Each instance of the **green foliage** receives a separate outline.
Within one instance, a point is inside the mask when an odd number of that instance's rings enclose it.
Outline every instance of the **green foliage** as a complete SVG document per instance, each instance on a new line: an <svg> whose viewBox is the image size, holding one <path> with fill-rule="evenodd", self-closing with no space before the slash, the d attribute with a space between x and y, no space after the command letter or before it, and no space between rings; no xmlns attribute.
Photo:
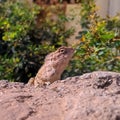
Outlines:
<svg viewBox="0 0 120 120"><path fill-rule="evenodd" d="M32 27L28 27L31 26L34 24L34 20L37 13L38 14L39 7L33 4L32 6L29 2L25 1L18 1L20 0L15 1L11 0L13 1L7 0L9 1L0 4L0 11L1 9L0 16L0 28L4 30L5 31L3 35L3 38L2 39L6 41L10 41L13 42L21 37L25 36L27 33Z"/></svg>
<svg viewBox="0 0 120 120"><path fill-rule="evenodd" d="M13 81L21 81L26 83L31 76L35 76L38 70L41 66L46 55L47 54L53 51L62 45L68 45L64 40L73 33L73 29L65 30L64 23L69 20L64 16L64 11L61 6L57 5L45 6L47 5L39 6L34 4L27 1L19 0L7 0L4 2L0 2L0 61L0 79L7 79ZM75 46L76 51L71 64L64 73L63 78L70 76L78 75L96 70L101 70L120 71L120 21L119 17L116 17L103 19L96 14L97 9L94 0L83 0L81 6L82 6L81 11L81 25L83 29L79 34L78 39L79 37L79 44Z"/></svg>
<svg viewBox="0 0 120 120"><path fill-rule="evenodd" d="M81 8L80 12L81 18L81 24L82 28L87 28L88 30L90 23L91 25L92 20L91 22L91 19L89 19L91 15L93 15L96 11L96 6L94 0L82 0L81 3ZM97 13L96 16L97 18ZM97 20L97 19L96 18L96 20Z"/></svg>
<svg viewBox="0 0 120 120"><path fill-rule="evenodd" d="M65 30L65 22L69 20L64 14L64 10L62 10L62 7L58 5L54 6L55 5L52 5L48 6L41 6L41 11L42 11L39 15L37 19L37 25L36 27L37 29L33 31L35 32L34 37L38 38L39 40L40 38L41 43L43 43L47 45L55 45L55 47L58 47L62 45L66 45L67 43L65 42L65 38L69 37L73 32L74 31L73 29ZM41 31L43 32L40 32Z"/></svg>
<svg viewBox="0 0 120 120"><path fill-rule="evenodd" d="M5 79L12 80L12 82L15 78L17 82L18 81L22 78L24 78L24 79L20 81L24 81L26 79L24 75L25 74L24 70L27 69L24 64L25 64L26 56L30 56L31 53L32 55L32 51L30 48L31 44L32 44L29 39L29 36L27 35L30 30L33 29L35 22L35 20L40 9L39 7L34 4L30 4L30 3L26 1L22 1L16 0L17 1L12 0L8 0L5 2L1 2L0 5L0 46L0 64L1 62L0 69L0 79ZM19 71L15 70L19 67ZM21 74L24 73L23 75ZM21 72L20 70L21 68ZM24 69L23 68L24 66Z"/></svg>
<svg viewBox="0 0 120 120"><path fill-rule="evenodd" d="M83 74L84 73L93 71L98 70L104 70L115 71L120 72L120 34L118 34L120 29L119 30L120 23L120 19L116 18L103 19L99 16L98 16L96 11L97 11L94 1L95 0L86 0L82 2L81 15L81 22L83 29L83 31L80 31L79 38L80 42L77 46L76 44L76 53L75 53L73 61L71 62L71 66L69 67L67 72L66 75L71 75L71 76Z"/></svg>
<svg viewBox="0 0 120 120"><path fill-rule="evenodd" d="M111 18L108 16L105 20L107 24L106 28L109 30L113 30L116 34L116 36L120 37L120 14L117 14L117 15Z"/></svg>
<svg viewBox="0 0 120 120"><path fill-rule="evenodd" d="M119 61L118 57L120 54L120 39L118 40L114 40L115 36L115 33L112 31L108 31L106 28L105 22L103 21L101 22L99 22L94 29L90 28L88 32L81 38L81 41L78 47L77 46L76 55L76 59L81 66L82 67L78 69L84 70L80 72L89 72L97 70L105 70L116 71L120 71L120 59ZM79 62L78 60L77 56L78 58L79 56ZM78 67L80 67L79 65Z"/></svg>
<svg viewBox="0 0 120 120"><path fill-rule="evenodd" d="M65 38L69 36L72 32L71 30L66 31L64 28L64 23L67 19L63 16L63 13L56 13L57 17L55 21L48 16L52 14L52 10L56 12L61 10L57 10L58 7L54 8L49 8L49 10L45 9L47 8L43 6L40 7L32 3L27 2L20 0L8 0L5 2L1 2L0 5L0 58L0 79L7 79L13 81L19 81L24 82L26 83L31 76L35 76L35 75L42 64L45 57L48 53L54 50L60 46L66 44L64 40Z"/></svg>

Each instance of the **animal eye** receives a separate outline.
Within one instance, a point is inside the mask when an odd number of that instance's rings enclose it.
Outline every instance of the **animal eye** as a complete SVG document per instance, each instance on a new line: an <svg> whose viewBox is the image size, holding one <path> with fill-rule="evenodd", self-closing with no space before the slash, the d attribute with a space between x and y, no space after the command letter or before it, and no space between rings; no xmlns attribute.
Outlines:
<svg viewBox="0 0 120 120"><path fill-rule="evenodd" d="M60 49L60 53L65 53L65 50L64 49Z"/></svg>

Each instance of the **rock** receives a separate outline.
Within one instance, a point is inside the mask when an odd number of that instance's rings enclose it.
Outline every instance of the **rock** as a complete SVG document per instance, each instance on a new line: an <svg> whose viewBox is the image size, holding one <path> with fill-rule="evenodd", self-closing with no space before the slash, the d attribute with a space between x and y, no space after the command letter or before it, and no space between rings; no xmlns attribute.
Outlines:
<svg viewBox="0 0 120 120"><path fill-rule="evenodd" d="M93 73L89 73L93 75L92 77L84 77L89 74L82 76L71 77L61 81L59 80L50 85L45 88L37 88L30 86L28 86L22 83L14 83L3 80L0 81L0 120L120 120L120 73L115 74L112 72L108 73L110 74L105 75L105 73L103 77L95 77L95 80ZM102 72L102 74L106 72Z"/></svg>

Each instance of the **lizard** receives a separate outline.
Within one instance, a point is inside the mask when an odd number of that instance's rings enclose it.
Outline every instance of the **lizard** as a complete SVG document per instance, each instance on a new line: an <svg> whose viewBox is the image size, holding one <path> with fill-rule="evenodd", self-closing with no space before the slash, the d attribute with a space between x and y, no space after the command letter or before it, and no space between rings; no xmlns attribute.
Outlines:
<svg viewBox="0 0 120 120"><path fill-rule="evenodd" d="M52 83L57 80L60 80L62 74L66 67L68 66L69 62L71 59L74 53L74 49L70 47L62 46L61 47L56 50L56 51L51 53L47 55L44 61L44 63L40 69L39 68L38 72L35 77L30 78L28 82L29 85L34 85L35 87L48 85Z"/></svg>

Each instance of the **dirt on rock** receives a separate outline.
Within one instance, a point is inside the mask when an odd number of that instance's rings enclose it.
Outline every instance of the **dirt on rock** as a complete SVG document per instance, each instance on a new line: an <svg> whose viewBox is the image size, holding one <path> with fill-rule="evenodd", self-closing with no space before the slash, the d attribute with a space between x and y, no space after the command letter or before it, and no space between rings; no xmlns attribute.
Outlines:
<svg viewBox="0 0 120 120"><path fill-rule="evenodd" d="M43 88L37 88L23 84L24 83L13 82L9 82L5 80L1 80L0 83L0 120L120 120L120 72L118 78L110 78L107 83L105 79L99 80L91 78L81 79L81 77L80 76L70 77L64 80L59 80L48 86Z"/></svg>

